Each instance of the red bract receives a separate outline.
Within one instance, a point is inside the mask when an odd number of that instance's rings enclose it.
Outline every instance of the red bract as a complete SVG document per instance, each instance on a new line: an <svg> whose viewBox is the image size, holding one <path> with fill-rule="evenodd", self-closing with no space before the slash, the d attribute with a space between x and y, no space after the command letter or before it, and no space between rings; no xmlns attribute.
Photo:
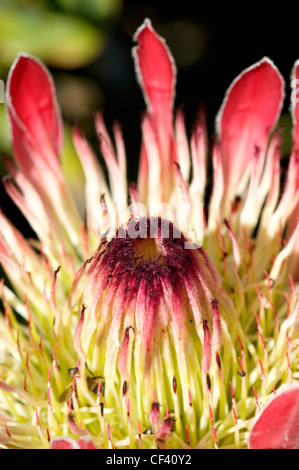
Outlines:
<svg viewBox="0 0 299 470"><path fill-rule="evenodd" d="M149 20L146 20L135 36L135 40L138 41L138 45L134 50L135 63L137 68L138 76L148 107L149 112L154 116L160 135L164 135L158 127L162 125L168 136L172 133L172 112L174 96L174 90L176 74L176 70L174 62L170 52L165 43L153 29Z"/></svg>
<svg viewBox="0 0 299 470"><path fill-rule="evenodd" d="M54 84L51 76L43 64L37 59L24 54L19 54L10 71L7 83L6 94L6 103L9 120L14 157L14 161L8 160L7 164L10 174L18 186L13 185L11 179L7 178L5 182L5 188L16 204L25 214L38 236L44 238L53 238L53 234L48 233L55 227L58 231L65 234L70 241L70 245L79 245L78 235L80 231L81 221L70 191L65 180L60 163L63 129L60 112L56 99ZM48 224L49 218L51 222L51 230Z"/></svg>
<svg viewBox="0 0 299 470"><path fill-rule="evenodd" d="M93 443L91 439L82 437L76 441L73 439L66 437L62 437L60 438L55 438L51 439L50 444L50 448L56 450L61 449L65 450L84 449L94 449L96 448Z"/></svg>
<svg viewBox="0 0 299 470"><path fill-rule="evenodd" d="M23 54L18 56L12 68L8 79L7 90L7 107L10 119L13 145L15 159L26 176L32 169L29 164L32 157L32 152L37 153L47 169L54 171L58 176L60 173L59 158L62 142L62 137L63 133L60 113L57 105L53 81L49 73L43 65L35 58ZM37 164L34 161L30 164L34 167ZM31 171L30 177L34 176Z"/></svg>
<svg viewBox="0 0 299 470"><path fill-rule="evenodd" d="M147 106L147 113L143 120L143 147L141 159L141 170L138 183L142 182L143 189L140 194L144 193L145 181L148 177L150 181L157 180L158 186L155 190L164 201L169 197L174 179L174 167L173 162L177 158L172 154L173 138L173 107L176 77L176 67L172 56L164 40L153 30L150 20L147 19L137 31L134 37L138 44L133 50L137 77L141 86ZM163 174L169 174L168 182L163 178ZM153 165L149 165L149 160L154 161ZM154 170L155 174L150 173Z"/></svg>
<svg viewBox="0 0 299 470"><path fill-rule="evenodd" d="M65 450L79 449L79 447L76 442L72 439L67 437L64 437L60 438L53 438L50 443L50 448L56 450L62 449Z"/></svg>
<svg viewBox="0 0 299 470"><path fill-rule="evenodd" d="M290 238L292 234L295 230L299 220L299 202L298 198L299 178L299 61L297 60L294 65L292 72L291 81L292 90L291 107L293 123L293 145L289 168L288 175L288 182L285 201L288 198L297 198L296 205L290 217L287 234L287 238ZM292 266L291 270L295 279L299 278L299 268L297 260L299 253L298 243L294 249L295 255L291 261Z"/></svg>
<svg viewBox="0 0 299 470"><path fill-rule="evenodd" d="M288 385L281 393L278 393L262 411L252 429L249 440L249 447L252 449L299 449L299 384Z"/></svg>
<svg viewBox="0 0 299 470"><path fill-rule="evenodd" d="M240 182L244 172L258 151L260 160L264 158L270 133L275 125L280 113L284 95L284 82L278 70L268 58L264 58L259 62L248 68L234 80L227 92L217 119L217 132L219 136L224 178L228 193L227 198L230 203L236 187Z"/></svg>

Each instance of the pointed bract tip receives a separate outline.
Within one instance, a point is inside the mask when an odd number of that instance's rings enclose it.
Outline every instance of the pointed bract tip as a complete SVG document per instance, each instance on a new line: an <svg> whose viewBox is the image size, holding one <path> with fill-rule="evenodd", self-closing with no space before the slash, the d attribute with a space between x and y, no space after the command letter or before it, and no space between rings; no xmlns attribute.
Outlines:
<svg viewBox="0 0 299 470"><path fill-rule="evenodd" d="M227 90L223 101L215 120L215 128L217 135L221 136L221 127L223 115L225 109L228 101L233 90L237 83L241 81L243 77L249 73L262 67L268 65L275 71L281 83L281 98L277 113L276 118L279 116L285 95L285 91L284 90L285 86L285 82L277 67L269 57L265 56L261 59L250 66L246 68L233 80L231 84Z"/></svg>
<svg viewBox="0 0 299 470"><path fill-rule="evenodd" d="M141 26L138 27L133 37L133 41L136 42L138 42L138 37L141 32L142 31L146 28L151 29L149 30L153 31L152 23L150 19L149 18L145 18L144 21Z"/></svg>
<svg viewBox="0 0 299 470"><path fill-rule="evenodd" d="M176 79L176 67L171 52L166 43L165 39L158 34L153 27L150 20L146 18L143 23L137 30L132 39L138 44L132 48L132 55L134 60L137 78L143 92L147 107L151 114L158 115L162 122L167 121L167 125L171 115L174 96L174 91Z"/></svg>

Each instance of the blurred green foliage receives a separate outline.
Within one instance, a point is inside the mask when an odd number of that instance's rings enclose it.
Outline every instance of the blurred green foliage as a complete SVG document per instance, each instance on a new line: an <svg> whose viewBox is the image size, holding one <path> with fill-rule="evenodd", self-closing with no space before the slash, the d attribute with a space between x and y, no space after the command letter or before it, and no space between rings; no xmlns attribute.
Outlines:
<svg viewBox="0 0 299 470"><path fill-rule="evenodd" d="M86 0L82 1L70 0L59 0L55 1L37 0L0 0L0 66L9 67L20 50L38 57L50 66L65 69L72 69L87 65L100 53L103 47L105 35L109 33L109 29L112 25L112 21L119 13L121 4L119 0Z"/></svg>
<svg viewBox="0 0 299 470"><path fill-rule="evenodd" d="M114 16L120 9L120 0L58 0L56 2L52 2L63 7L66 11L78 13L83 14L89 17L93 20L100 20L110 18Z"/></svg>
<svg viewBox="0 0 299 470"><path fill-rule="evenodd" d="M4 153L9 154L11 151L9 135L8 127L8 123L6 117L5 109L4 104L0 104L0 149L2 153ZM2 158L0 158L0 176L3 176L7 172Z"/></svg>

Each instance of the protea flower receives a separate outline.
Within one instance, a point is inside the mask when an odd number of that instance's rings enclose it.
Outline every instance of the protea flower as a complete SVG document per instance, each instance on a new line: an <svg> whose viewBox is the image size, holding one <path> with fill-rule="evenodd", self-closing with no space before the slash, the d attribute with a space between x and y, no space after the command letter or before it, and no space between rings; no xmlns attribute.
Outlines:
<svg viewBox="0 0 299 470"><path fill-rule="evenodd" d="M6 159L9 176L4 179L5 190L27 218L37 236L34 241L26 240L4 215L0 214L0 259L9 283L1 282L1 295L4 314L0 316L1 349L0 382L0 446L11 448L191 448L298 447L298 426L294 417L298 416L299 372L297 356L299 309L295 286L299 275L299 159L299 134L297 94L299 63L295 63L292 75L293 148L286 178L282 185L280 172L281 138L277 124L284 97L284 80L270 59L264 58L241 73L228 89L216 121L216 138L209 150L204 114L201 110L188 143L182 108L173 115L176 72L174 61L167 46L147 19L135 35L134 62L147 107L142 120L142 138L140 164L137 184L127 183L125 146L119 125L113 127L113 140L106 128L101 113L96 116L95 126L108 172L109 182L79 127L74 127L73 138L85 175L86 219L81 219L61 169L62 123L51 77L45 67L35 58L20 53L13 65L8 79L6 102L15 161ZM265 440L265 429L273 431Z"/></svg>

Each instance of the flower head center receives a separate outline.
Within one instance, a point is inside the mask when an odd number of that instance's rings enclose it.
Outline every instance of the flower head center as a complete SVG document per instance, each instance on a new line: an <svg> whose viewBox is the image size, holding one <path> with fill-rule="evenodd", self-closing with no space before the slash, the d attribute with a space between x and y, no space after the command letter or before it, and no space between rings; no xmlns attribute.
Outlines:
<svg viewBox="0 0 299 470"><path fill-rule="evenodd" d="M120 266L127 273L137 271L141 277L150 272L151 274L162 278L170 274L174 271L183 272L189 258L189 250L185 250L184 244L186 240L182 233L168 220L158 217L131 219L128 224L127 230L120 228L117 233L116 237L110 242L103 262L107 261L112 269L119 271Z"/></svg>
<svg viewBox="0 0 299 470"><path fill-rule="evenodd" d="M165 251L163 245L163 239L159 238L150 238L152 237L143 238L137 237L133 242L133 249L136 254L136 262L144 261L149 262L152 260L154 260L160 264L164 263L163 262L163 254Z"/></svg>

